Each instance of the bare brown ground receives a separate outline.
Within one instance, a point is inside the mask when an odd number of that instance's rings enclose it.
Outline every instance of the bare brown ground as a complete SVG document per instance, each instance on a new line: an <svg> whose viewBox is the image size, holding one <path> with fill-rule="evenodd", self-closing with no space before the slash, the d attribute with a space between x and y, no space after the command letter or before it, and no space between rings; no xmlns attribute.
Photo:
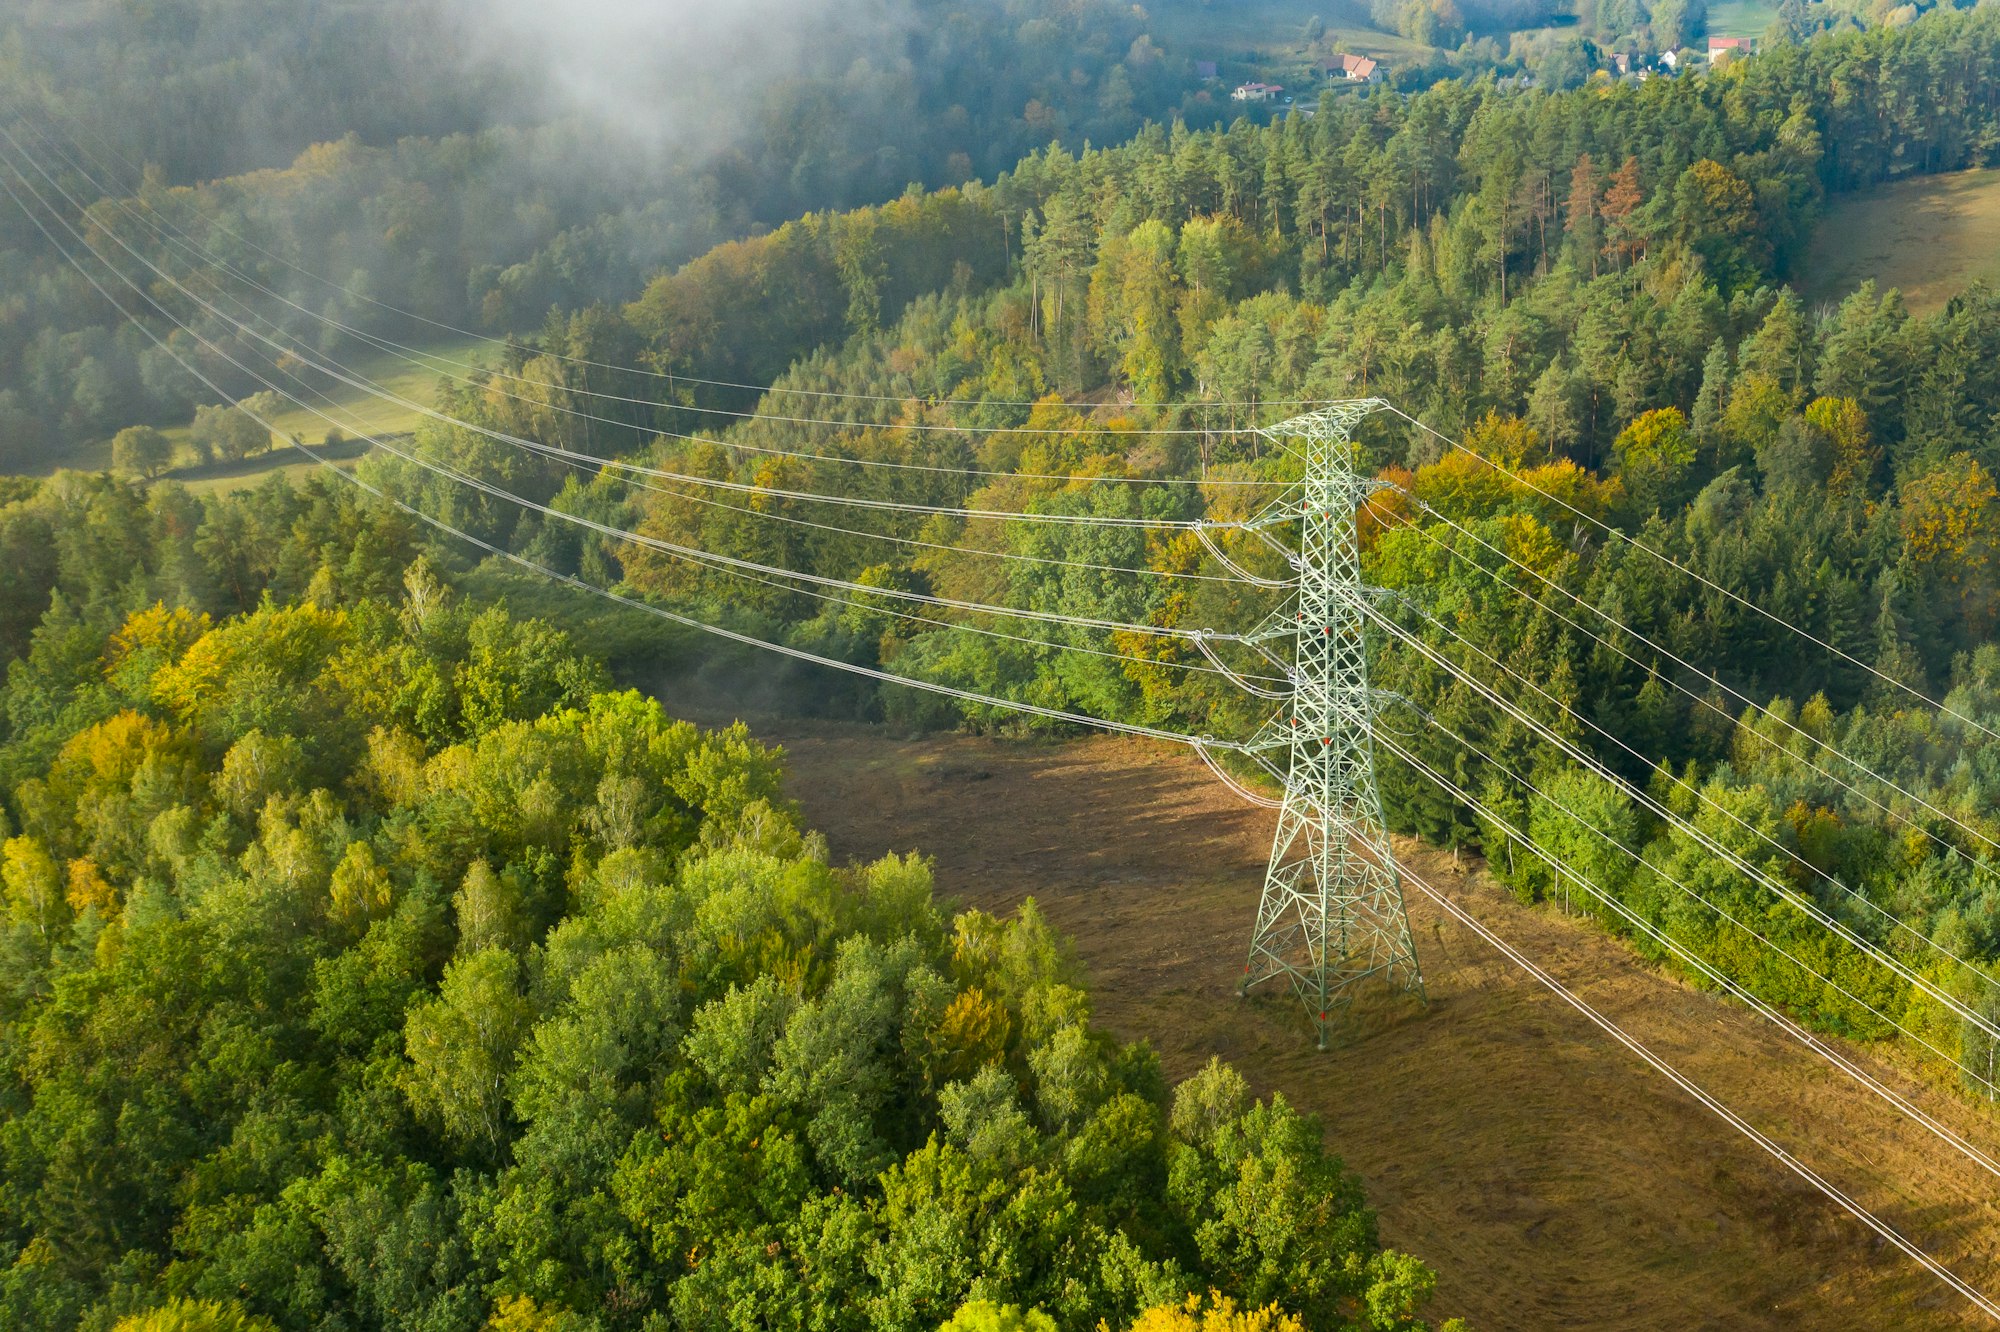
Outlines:
<svg viewBox="0 0 2000 1332"><path fill-rule="evenodd" d="M1272 816L1239 803L1182 750L1118 738L1051 744L950 736L900 741L878 727L760 719L759 736L787 747L792 791L839 861L917 850L934 858L940 894L989 910L1007 911L1031 895L1076 943L1101 1020L1125 1039L1148 1039L1177 1078L1217 1055L1325 1121L1331 1144L1364 1180L1387 1243L1421 1255L1440 1272L1437 1314L1467 1316L1479 1329L1927 1329L1985 1325L1981 1315L1414 892L1409 907L1430 998L1358 1002L1335 1049L1316 1053L1304 1015L1279 994L1239 1001L1235 990L1268 850ZM1405 845L1410 865L1588 1002L1981 1289L1999 1290L2000 1185L1744 1009L1664 977L1596 928L1520 903L1477 873L1455 871L1449 857ZM1989 1150L2000 1146L1992 1119L1862 1053L1861 1062Z"/></svg>

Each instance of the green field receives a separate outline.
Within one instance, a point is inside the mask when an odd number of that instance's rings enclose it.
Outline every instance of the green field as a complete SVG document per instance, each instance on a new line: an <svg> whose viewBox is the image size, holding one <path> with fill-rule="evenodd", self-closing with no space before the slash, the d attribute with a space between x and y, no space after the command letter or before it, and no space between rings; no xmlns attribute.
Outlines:
<svg viewBox="0 0 2000 1332"><path fill-rule="evenodd" d="M1367 5L1359 0L1218 0L1210 5L1197 0L1164 0L1150 8L1156 32L1172 51L1193 60L1216 60L1225 82L1258 76L1282 83L1297 94L1299 79L1317 63L1338 50L1370 56L1390 64L1423 60L1429 49L1371 26ZM1305 24L1316 15L1325 25L1324 35L1314 44L1304 41ZM1315 73L1312 90L1316 95L1319 77Z"/></svg>
<svg viewBox="0 0 2000 1332"><path fill-rule="evenodd" d="M238 461L182 467L168 474L167 478L196 493L224 493L255 488L271 475L283 474L297 478L320 468L322 464L294 447L282 446ZM356 461L370 451L371 446L362 440L352 438L329 447L319 444L309 434L305 439L326 462L350 473ZM391 432L380 432L378 438Z"/></svg>
<svg viewBox="0 0 2000 1332"><path fill-rule="evenodd" d="M1977 279L2000 282L2000 168L1908 179L1861 194L1842 197L1828 208L1793 279L1812 304L1838 301L1866 279L1901 290L1912 312L1929 314Z"/></svg>
<svg viewBox="0 0 2000 1332"><path fill-rule="evenodd" d="M332 427L326 417L337 419L341 432L349 436L408 434L423 417L418 410L333 381L322 386L327 400L306 395L308 407L292 406L269 417L277 435L318 445ZM176 446L176 466L167 476L197 491L236 489L252 485L267 472L305 470L317 465L295 450L285 447L232 463L197 464L188 440L188 425L184 423L161 429ZM356 378L369 380L385 393L427 406L435 402L442 373L462 375L470 372L454 364L424 366L407 353L369 352L340 355L341 364ZM105 469L112 463L109 438L87 441L50 460L40 471ZM453 362L479 364L493 344L484 339L465 339L425 345L423 354ZM351 462L365 447L347 446L335 450L342 460Z"/></svg>
<svg viewBox="0 0 2000 1332"><path fill-rule="evenodd" d="M1724 0L1708 7L1707 30L1709 35L1760 38L1776 16L1777 6L1762 0Z"/></svg>

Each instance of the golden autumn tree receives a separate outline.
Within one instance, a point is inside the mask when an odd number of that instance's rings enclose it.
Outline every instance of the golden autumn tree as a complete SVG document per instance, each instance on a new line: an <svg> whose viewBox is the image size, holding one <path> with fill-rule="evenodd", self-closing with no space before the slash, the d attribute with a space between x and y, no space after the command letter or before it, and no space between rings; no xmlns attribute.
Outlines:
<svg viewBox="0 0 2000 1332"><path fill-rule="evenodd" d="M1856 494L1865 490L1880 460L1881 450L1872 437L1867 415L1854 399L1846 397L1821 397L1809 404L1805 411L1805 422L1827 439L1832 458L1829 486L1838 495Z"/></svg>
<svg viewBox="0 0 2000 1332"><path fill-rule="evenodd" d="M1680 486L1690 472L1696 457L1695 442L1682 411L1669 407L1646 412L1633 421L1614 441L1613 450L1624 486L1642 513L1671 504L1678 496Z"/></svg>
<svg viewBox="0 0 2000 1332"><path fill-rule="evenodd" d="M114 1325L113 1332L275 1332L274 1325L264 1318L252 1316L233 1303L175 1299L153 1310L125 1316Z"/></svg>
<svg viewBox="0 0 2000 1332"><path fill-rule="evenodd" d="M1970 632L1981 635L1993 623L1993 568L1996 540L2000 540L2000 490L1987 470L1971 455L1962 453L1951 456L1931 472L1902 486L1899 523L1906 557L1933 590L1954 593L1961 600Z"/></svg>
<svg viewBox="0 0 2000 1332"><path fill-rule="evenodd" d="M1242 1309L1229 1297L1211 1292L1207 1299L1193 1294L1178 1305L1162 1305L1146 1310L1132 1323L1129 1332L1308 1332L1302 1321L1273 1304L1259 1309Z"/></svg>

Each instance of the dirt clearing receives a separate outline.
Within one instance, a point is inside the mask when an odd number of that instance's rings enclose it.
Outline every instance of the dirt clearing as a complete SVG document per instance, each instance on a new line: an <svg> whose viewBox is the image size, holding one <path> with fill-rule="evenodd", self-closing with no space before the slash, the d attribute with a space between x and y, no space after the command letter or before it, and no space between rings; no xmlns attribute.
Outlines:
<svg viewBox="0 0 2000 1332"><path fill-rule="evenodd" d="M1176 1078L1220 1054L1256 1084L1322 1116L1336 1150L1364 1177L1386 1242L1422 1255L1440 1271L1439 1315L1465 1315L1481 1329L1632 1328L1948 1328L1986 1325L1965 1303L1414 893L1409 907L1431 1005L1380 998L1355 1005L1344 1041L1318 1054L1303 1016L1284 996L1235 997L1271 830L1271 815L1239 803L1184 751L1116 738L1051 744L950 736L901 741L878 727L758 718L754 729L788 749L792 791L840 861L916 849L935 859L939 892L967 905L1006 911L1030 895L1076 943L1102 1020L1123 1037L1150 1040ZM1617 1023L1981 1289L1999 1289L2000 1185L1744 1009L1665 978L1591 926L1527 906L1441 855L1404 847L1418 871ZM1872 1070L1988 1149L2000 1145L1993 1121L1955 1098L1926 1090L1877 1058L1859 1056Z"/></svg>

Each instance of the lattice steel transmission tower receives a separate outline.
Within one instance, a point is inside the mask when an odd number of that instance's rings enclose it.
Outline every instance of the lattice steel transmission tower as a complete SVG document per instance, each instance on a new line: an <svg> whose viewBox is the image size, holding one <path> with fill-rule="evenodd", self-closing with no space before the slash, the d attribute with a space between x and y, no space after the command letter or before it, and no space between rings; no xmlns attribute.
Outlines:
<svg viewBox="0 0 2000 1332"><path fill-rule="evenodd" d="M1369 685L1362 599L1370 594L1360 577L1355 509L1377 485L1356 471L1352 431L1366 415L1387 404L1368 399L1338 403L1268 428L1264 435L1303 458L1305 476L1277 501L1243 525L1273 540L1270 529L1298 524L1297 590L1250 639L1287 668L1292 688L1287 704L1248 747L1254 751L1289 751L1283 800L1241 990L1283 977L1303 1002L1325 1048L1328 1030L1361 981L1381 973L1391 986L1423 995L1423 984L1387 834L1374 769L1372 729L1381 698ZM1290 641L1289 658L1270 647Z"/></svg>

